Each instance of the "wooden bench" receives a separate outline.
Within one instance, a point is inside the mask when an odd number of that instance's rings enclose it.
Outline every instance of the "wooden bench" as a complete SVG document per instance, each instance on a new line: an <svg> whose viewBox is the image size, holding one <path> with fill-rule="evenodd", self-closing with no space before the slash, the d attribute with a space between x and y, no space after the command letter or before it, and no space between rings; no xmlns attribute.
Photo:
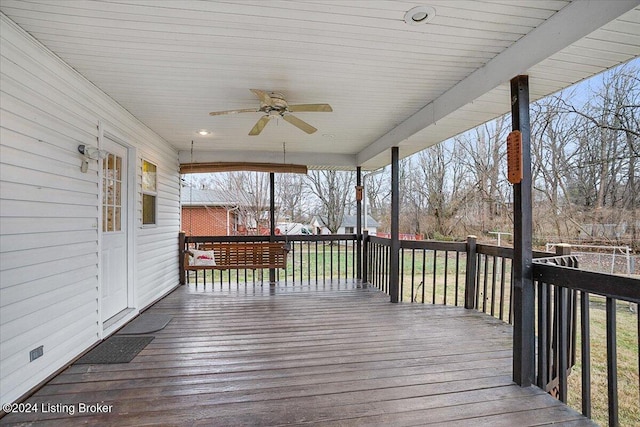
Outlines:
<svg viewBox="0 0 640 427"><path fill-rule="evenodd" d="M199 245L198 250L205 251L211 251L214 253L215 265L190 265L190 259L193 254L189 251L185 251L184 264L184 270L200 270L255 269L286 268L287 252L284 244L280 243L264 242L254 242L250 243L207 243Z"/></svg>

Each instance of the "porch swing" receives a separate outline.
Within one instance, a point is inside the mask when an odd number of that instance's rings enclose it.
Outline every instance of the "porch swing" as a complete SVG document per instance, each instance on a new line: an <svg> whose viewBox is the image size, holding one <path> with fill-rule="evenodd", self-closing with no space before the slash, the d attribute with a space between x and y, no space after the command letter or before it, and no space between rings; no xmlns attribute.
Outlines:
<svg viewBox="0 0 640 427"><path fill-rule="evenodd" d="M287 235L284 243L259 241L247 242L226 242L222 241L202 242L198 243L197 248L189 248L189 244L193 242L191 217L190 216L189 237L185 238L183 249L184 254L183 263L185 271L212 270L233 270L286 269L287 255L290 249ZM190 172L193 172L193 140L191 146L191 165ZM190 202L193 203L193 190L191 186L190 191ZM283 142L283 149L286 160L286 154Z"/></svg>

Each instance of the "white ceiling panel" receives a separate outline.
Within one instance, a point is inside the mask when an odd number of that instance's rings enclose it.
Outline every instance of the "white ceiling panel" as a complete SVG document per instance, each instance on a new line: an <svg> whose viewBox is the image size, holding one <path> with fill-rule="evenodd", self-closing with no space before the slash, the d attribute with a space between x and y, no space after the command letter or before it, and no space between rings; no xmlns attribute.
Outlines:
<svg viewBox="0 0 640 427"><path fill-rule="evenodd" d="M283 142L287 148L287 161L332 168L377 167L389 163L388 148L399 145L406 156L508 111L508 80L519 73L531 74L532 99L536 99L640 55L640 0L592 1L530 0L499 1L441 0L424 2L324 0L320 1L70 0L2 0L0 10L180 151L183 161L189 161L191 140L195 141L197 161L281 161ZM334 112L302 112L294 114L319 130L309 135L281 119L271 121L258 136L247 135L262 113L255 112L211 117L208 112L259 107L259 100L248 89L282 92L289 104L330 103ZM433 7L436 16L426 24L410 25L404 22L405 12L421 4ZM204 138L196 133L202 128L212 132Z"/></svg>

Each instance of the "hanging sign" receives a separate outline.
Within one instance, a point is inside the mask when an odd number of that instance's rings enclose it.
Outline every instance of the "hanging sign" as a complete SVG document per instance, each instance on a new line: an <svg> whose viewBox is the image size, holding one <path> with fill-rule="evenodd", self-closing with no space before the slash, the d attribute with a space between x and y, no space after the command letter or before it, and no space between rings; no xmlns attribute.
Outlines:
<svg viewBox="0 0 640 427"><path fill-rule="evenodd" d="M356 186L356 201L362 201L363 199L363 186Z"/></svg>
<svg viewBox="0 0 640 427"><path fill-rule="evenodd" d="M517 184L521 183L523 176L522 144L522 135L520 131L516 130L509 133L507 137L507 151L508 173L508 181L512 184Z"/></svg>

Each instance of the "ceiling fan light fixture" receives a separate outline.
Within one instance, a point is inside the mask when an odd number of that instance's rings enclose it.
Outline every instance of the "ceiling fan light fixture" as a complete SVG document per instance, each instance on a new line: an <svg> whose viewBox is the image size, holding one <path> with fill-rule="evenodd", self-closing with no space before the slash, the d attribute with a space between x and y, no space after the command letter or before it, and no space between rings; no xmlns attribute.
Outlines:
<svg viewBox="0 0 640 427"><path fill-rule="evenodd" d="M434 8L430 6L418 6L411 9L405 13L404 18L404 22L410 25L414 25L425 24L433 20L436 14L436 12Z"/></svg>

